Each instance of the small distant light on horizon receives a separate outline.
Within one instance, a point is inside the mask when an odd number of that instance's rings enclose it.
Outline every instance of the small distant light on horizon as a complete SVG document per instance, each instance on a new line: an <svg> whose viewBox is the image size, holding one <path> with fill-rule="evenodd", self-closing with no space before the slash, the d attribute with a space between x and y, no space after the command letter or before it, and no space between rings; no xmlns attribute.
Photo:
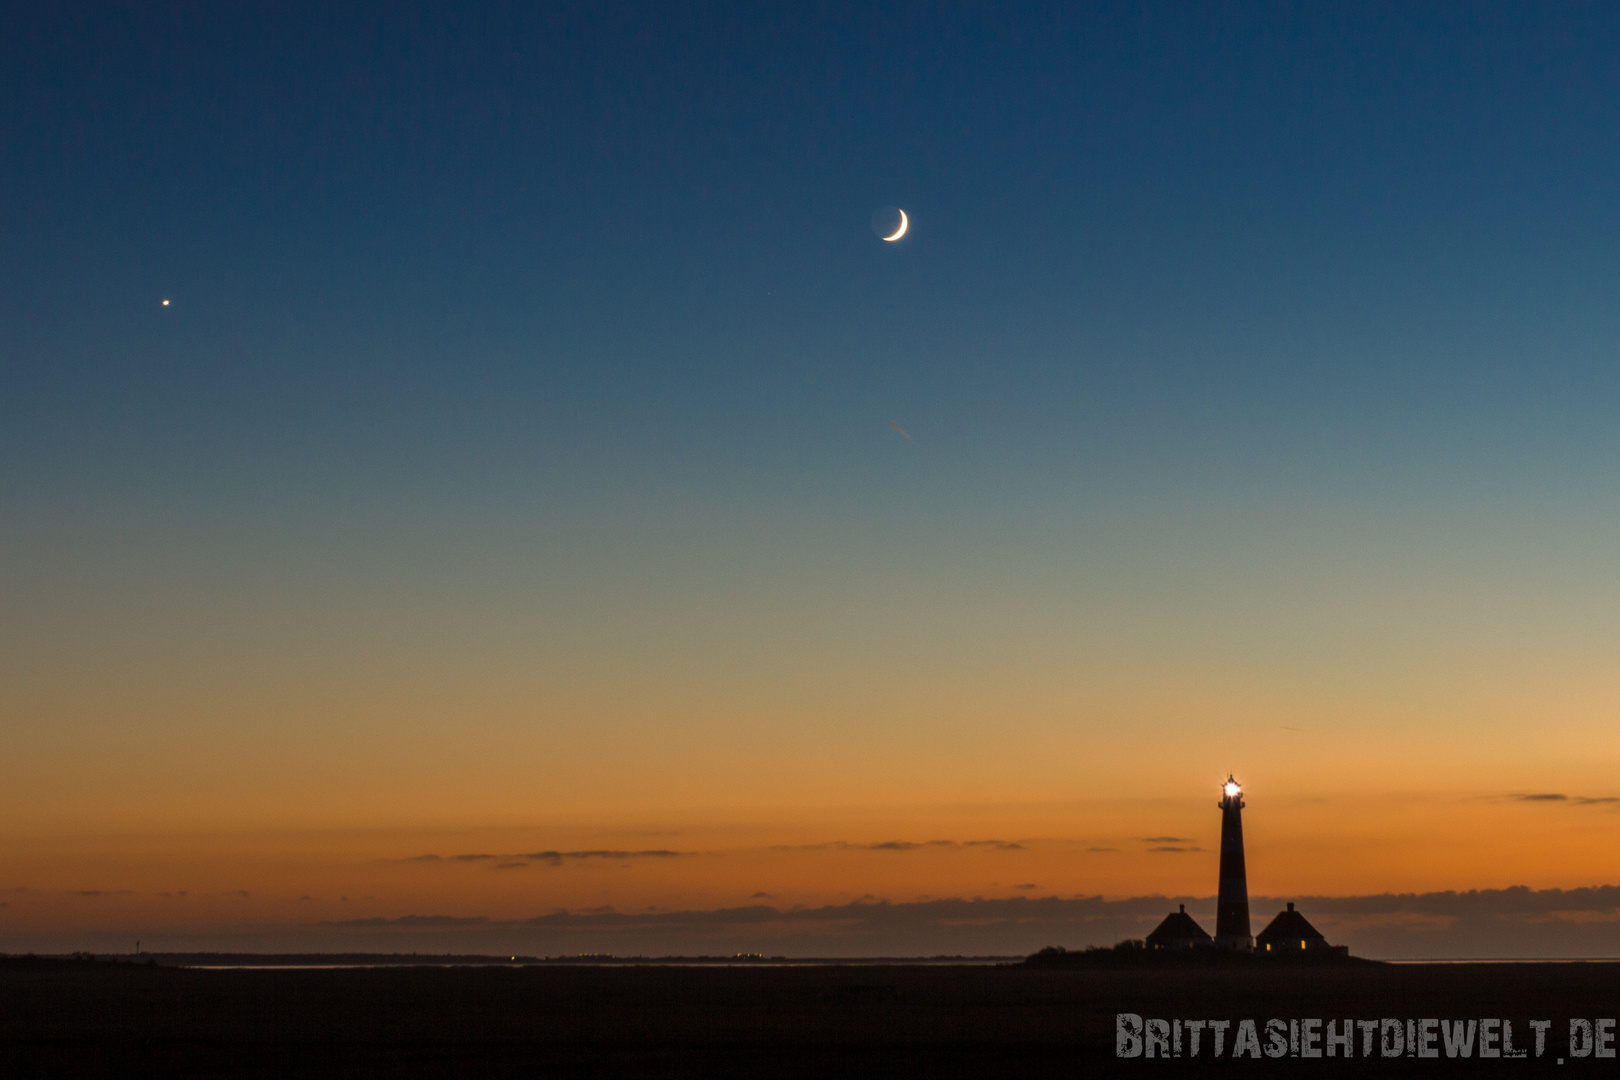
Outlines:
<svg viewBox="0 0 1620 1080"><path fill-rule="evenodd" d="M169 299L166 298L161 301L162 306L169 306L171 302Z"/></svg>

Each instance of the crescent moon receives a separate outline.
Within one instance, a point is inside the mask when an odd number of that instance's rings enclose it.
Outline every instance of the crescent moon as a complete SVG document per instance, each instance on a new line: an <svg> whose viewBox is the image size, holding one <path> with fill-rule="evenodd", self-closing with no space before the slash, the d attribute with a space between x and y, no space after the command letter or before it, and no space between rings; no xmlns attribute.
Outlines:
<svg viewBox="0 0 1620 1080"><path fill-rule="evenodd" d="M881 238L887 242L893 242L898 240L904 236L908 228L909 222L903 209L899 211L901 219L898 230L891 235Z"/></svg>

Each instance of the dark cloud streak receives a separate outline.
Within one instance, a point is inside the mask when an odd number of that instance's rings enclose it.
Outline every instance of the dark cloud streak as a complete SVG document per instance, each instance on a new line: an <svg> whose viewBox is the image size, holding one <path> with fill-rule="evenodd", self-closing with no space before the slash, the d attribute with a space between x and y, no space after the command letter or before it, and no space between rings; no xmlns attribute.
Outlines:
<svg viewBox="0 0 1620 1080"><path fill-rule="evenodd" d="M428 864L447 862L477 863L488 862L496 863L496 869L510 869L539 862L557 865L566 860L604 859L609 860L686 858L694 853L661 849L631 850L591 849L587 850L561 851L551 850L512 854L469 853L444 857L433 853L408 857L399 861Z"/></svg>
<svg viewBox="0 0 1620 1080"><path fill-rule="evenodd" d="M921 842L898 840L870 843L858 843L839 840L806 845L775 845L769 850L778 851L849 851L902 852L928 848L945 849L989 848L994 850L1017 851L1027 850L1023 843L995 840L977 840L969 841L935 840Z"/></svg>
<svg viewBox="0 0 1620 1080"><path fill-rule="evenodd" d="M1574 796L1561 793L1514 793L1508 797L1515 801L1537 803L1566 803L1579 806L1612 804L1620 802L1620 797L1600 797Z"/></svg>

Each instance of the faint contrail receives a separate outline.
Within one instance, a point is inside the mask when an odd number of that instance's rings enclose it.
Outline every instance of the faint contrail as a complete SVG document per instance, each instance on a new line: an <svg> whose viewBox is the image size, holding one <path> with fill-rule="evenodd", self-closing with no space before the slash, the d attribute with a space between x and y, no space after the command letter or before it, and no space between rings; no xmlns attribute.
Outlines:
<svg viewBox="0 0 1620 1080"><path fill-rule="evenodd" d="M912 438L909 433L892 420L890 423L893 428L898 432L908 441L912 441Z"/></svg>

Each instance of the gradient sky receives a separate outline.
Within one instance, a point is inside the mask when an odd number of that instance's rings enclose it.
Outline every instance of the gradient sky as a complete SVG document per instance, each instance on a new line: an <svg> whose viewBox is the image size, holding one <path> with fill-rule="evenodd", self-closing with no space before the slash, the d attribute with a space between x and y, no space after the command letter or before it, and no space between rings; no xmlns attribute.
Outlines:
<svg viewBox="0 0 1620 1080"><path fill-rule="evenodd" d="M686 910L952 898L1207 896L1215 891L1216 785L1231 770L1248 785L1251 888L1270 898L1619 883L1620 787L1620 13L1600 6L1538 4L830 6L394 4L359 12L318 5L21 5L0 15L0 885L0 949L217 933L274 947L307 925L410 915L517 920L561 909ZM868 227L878 206L904 206L912 231L890 246Z"/></svg>

